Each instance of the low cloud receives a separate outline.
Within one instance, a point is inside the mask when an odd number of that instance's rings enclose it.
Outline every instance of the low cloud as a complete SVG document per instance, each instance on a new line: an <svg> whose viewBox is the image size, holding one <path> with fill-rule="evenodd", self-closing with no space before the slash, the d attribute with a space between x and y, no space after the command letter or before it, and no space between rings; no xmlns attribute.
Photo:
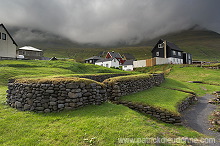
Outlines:
<svg viewBox="0 0 220 146"><path fill-rule="evenodd" d="M11 1L0 0L0 21L3 23L12 27L18 27L27 28L25 31L21 30L16 33L14 37L19 38L25 35L25 40L42 39L47 39L47 37L33 31L33 29L51 33L82 43L97 43L105 45L111 44L120 41L124 41L130 44L137 43L143 39L149 39L168 33L186 29L191 27L196 24L220 33L220 16L219 18L220 10L219 8L220 2L219 0L165 0L96 0L46 0L42 1L30 0L9 0Z"/></svg>

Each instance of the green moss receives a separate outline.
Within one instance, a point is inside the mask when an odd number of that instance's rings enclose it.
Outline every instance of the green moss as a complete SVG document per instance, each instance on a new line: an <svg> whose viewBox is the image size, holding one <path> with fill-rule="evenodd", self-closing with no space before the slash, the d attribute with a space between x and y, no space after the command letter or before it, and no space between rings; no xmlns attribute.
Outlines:
<svg viewBox="0 0 220 146"><path fill-rule="evenodd" d="M153 76L149 74L137 74L139 75L135 75L123 76L115 77L107 79L104 81L102 82L104 83L113 84L117 82L128 81L132 81L136 80L149 78Z"/></svg>
<svg viewBox="0 0 220 146"><path fill-rule="evenodd" d="M34 79L27 78L17 79L16 78L15 83L34 83L49 84L53 84L68 83L82 83L89 84L94 83L98 84L102 86L106 86L103 83L97 82L96 81L84 78L72 77L69 77L65 78L50 78Z"/></svg>

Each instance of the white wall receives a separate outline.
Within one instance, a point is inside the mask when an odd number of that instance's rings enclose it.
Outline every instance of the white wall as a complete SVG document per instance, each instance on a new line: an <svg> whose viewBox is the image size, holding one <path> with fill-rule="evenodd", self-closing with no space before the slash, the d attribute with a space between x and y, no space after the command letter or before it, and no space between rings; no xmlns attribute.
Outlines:
<svg viewBox="0 0 220 146"><path fill-rule="evenodd" d="M156 57L156 65L165 64L183 64L183 59L173 58L172 57L168 58L162 58Z"/></svg>
<svg viewBox="0 0 220 146"><path fill-rule="evenodd" d="M0 44L0 57L7 57L16 58L16 51L17 47L14 43L13 45L13 42L5 30L2 26L0 26L0 30L1 34L4 33L6 34L6 40L3 40L1 35Z"/></svg>
<svg viewBox="0 0 220 146"><path fill-rule="evenodd" d="M122 68L122 70L127 71L133 71L133 65L123 65Z"/></svg>
<svg viewBox="0 0 220 146"><path fill-rule="evenodd" d="M136 60L138 61L134 61L133 64L134 68L142 67L146 67L146 60Z"/></svg>
<svg viewBox="0 0 220 146"><path fill-rule="evenodd" d="M116 58L115 60L113 59L112 61L98 62L95 63L95 65L98 65L110 68L110 67L114 67L119 68L119 62Z"/></svg>

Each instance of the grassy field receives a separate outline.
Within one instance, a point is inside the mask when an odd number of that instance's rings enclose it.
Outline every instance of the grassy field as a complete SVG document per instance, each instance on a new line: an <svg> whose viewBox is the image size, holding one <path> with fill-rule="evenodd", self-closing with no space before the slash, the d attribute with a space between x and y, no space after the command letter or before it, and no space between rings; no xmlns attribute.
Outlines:
<svg viewBox="0 0 220 146"><path fill-rule="evenodd" d="M21 77L45 77L57 75L58 76L67 76L75 74L89 73L93 74L102 73L125 73L125 72L118 70L89 65L81 64L69 61L59 61L55 62L41 61L0 61L0 135L0 145L82 145L117 145L121 142L117 138L141 138L152 137L169 138L188 137L192 138L207 137L205 136L185 127L162 123L151 117L139 113L121 105L117 105L110 103L105 103L99 106L94 105L79 109L75 111L66 111L55 113L42 114L30 112L22 112L12 108L5 104L7 87L6 86L8 78ZM173 67L172 71L168 74L168 79L161 86L136 94L140 94L140 102L148 102L148 103L159 107L172 109L174 112L176 104L186 96L187 94L175 91L164 88L177 88L192 91L202 95L219 89L219 86L194 84L186 83L189 79L190 75L184 77L178 81L178 75L182 75L183 69L178 67ZM211 74L212 70L202 69L198 72L209 73ZM139 97L134 94L126 97L128 100ZM202 77L201 79L205 80L210 76L203 76L203 74L198 74ZM201 68L193 68L196 70L190 69L188 74ZM171 97L176 100L165 100ZM214 72L213 76L218 75L218 72ZM217 77L210 80L214 82ZM132 143L123 145L134 145ZM164 96L155 96L159 94ZM153 96L155 98L149 98Z"/></svg>

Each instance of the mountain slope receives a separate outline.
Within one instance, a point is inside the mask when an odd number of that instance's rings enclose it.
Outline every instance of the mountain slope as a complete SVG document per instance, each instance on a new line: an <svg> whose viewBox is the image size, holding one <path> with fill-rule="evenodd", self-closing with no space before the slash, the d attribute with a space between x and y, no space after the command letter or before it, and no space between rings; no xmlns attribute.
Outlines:
<svg viewBox="0 0 220 146"><path fill-rule="evenodd" d="M135 45L127 45L124 43L113 44L112 47L104 47L97 44L82 44L75 42L73 42L67 39L51 34L39 31L33 31L32 33L36 35L45 38L43 39L27 40L25 41L21 40L17 41L19 46L30 45L44 50L44 56L51 57L55 56L59 58L73 58L81 62L85 59L95 55L105 54L108 51L116 51L120 53L130 53L134 55L138 59L144 59L151 58L151 50L158 40L162 38L174 43L179 46L182 50L190 53L193 55L193 59L204 60L208 60L213 61L220 60L220 34L209 30L199 28L199 29L192 28L192 29L187 30L175 33L169 34L150 40L144 40L139 43ZM19 28L9 30L15 37L18 33Z"/></svg>

